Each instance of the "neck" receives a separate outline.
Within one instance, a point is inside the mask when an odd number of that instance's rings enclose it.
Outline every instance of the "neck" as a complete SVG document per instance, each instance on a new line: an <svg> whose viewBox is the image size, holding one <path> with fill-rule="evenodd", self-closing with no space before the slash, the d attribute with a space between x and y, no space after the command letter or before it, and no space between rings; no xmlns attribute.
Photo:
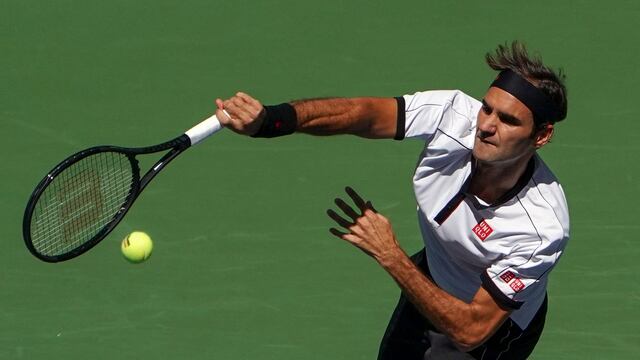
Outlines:
<svg viewBox="0 0 640 360"><path fill-rule="evenodd" d="M478 197L489 204L493 203L514 187L525 171L533 153L532 155L513 163L503 164L497 164L487 163L476 160L476 166L468 190L469 193Z"/></svg>

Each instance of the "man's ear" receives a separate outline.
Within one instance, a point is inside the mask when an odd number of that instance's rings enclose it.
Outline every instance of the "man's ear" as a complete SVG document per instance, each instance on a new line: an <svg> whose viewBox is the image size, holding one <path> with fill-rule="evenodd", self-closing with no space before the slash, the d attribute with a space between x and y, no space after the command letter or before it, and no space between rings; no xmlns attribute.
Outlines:
<svg viewBox="0 0 640 360"><path fill-rule="evenodd" d="M535 140L534 145L536 149L539 149L550 141L553 135L554 131L554 125L550 123L549 123L547 124L546 124L541 128L536 131Z"/></svg>

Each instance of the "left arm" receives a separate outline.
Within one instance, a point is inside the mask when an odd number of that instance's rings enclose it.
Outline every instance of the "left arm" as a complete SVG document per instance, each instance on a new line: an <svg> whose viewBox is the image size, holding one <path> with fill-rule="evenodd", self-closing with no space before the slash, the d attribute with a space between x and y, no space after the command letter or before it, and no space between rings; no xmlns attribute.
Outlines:
<svg viewBox="0 0 640 360"><path fill-rule="evenodd" d="M430 320L433 325L452 339L459 349L466 352L470 351L480 345L492 335L509 315L509 311L502 309L482 286L481 286L470 303L466 303L449 294L438 287L417 268L399 247L397 254L389 258L378 260L382 267L394 278L405 294L421 313Z"/></svg>
<svg viewBox="0 0 640 360"><path fill-rule="evenodd" d="M509 315L509 311L501 308L483 287L478 290L470 303L466 303L449 294L437 286L421 272L399 246L388 219L376 212L369 201L365 203L352 189L347 188L347 192L360 210L360 215L341 199L336 199L336 205L342 209L352 222L346 220L332 210L328 210L328 215L349 232L342 232L334 228L330 230L336 236L353 244L375 259L394 279L405 294L422 314L437 328L445 334L463 351L470 351L481 344L492 335Z"/></svg>

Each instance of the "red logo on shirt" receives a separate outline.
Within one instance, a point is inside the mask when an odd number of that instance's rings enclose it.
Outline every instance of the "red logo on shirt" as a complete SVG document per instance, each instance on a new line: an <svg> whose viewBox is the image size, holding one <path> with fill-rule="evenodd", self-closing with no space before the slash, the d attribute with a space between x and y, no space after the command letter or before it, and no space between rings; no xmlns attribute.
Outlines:
<svg viewBox="0 0 640 360"><path fill-rule="evenodd" d="M520 279L516 278L510 285L511 288L516 292L518 292L525 288L525 286Z"/></svg>
<svg viewBox="0 0 640 360"><path fill-rule="evenodd" d="M499 276L506 283L516 292L518 292L525 288L524 284L520 279L516 277L514 273L510 271L508 271Z"/></svg>
<svg viewBox="0 0 640 360"><path fill-rule="evenodd" d="M493 231L493 230L484 219L482 221L475 226L474 226L472 230L480 240L484 241Z"/></svg>
<svg viewBox="0 0 640 360"><path fill-rule="evenodd" d="M506 283L508 283L515 278L515 276L511 271L507 271L507 272L501 275L500 278Z"/></svg>

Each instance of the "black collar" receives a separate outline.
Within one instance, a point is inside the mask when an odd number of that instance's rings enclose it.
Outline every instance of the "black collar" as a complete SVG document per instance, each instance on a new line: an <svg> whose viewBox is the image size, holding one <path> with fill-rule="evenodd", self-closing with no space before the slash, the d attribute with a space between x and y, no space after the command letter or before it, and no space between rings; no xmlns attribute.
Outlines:
<svg viewBox="0 0 640 360"><path fill-rule="evenodd" d="M528 162L525 170L516 183L511 189L506 192L495 201L491 204L487 205L476 204L476 208L481 209L496 207L502 205L517 195L526 185L532 177L535 169L535 159L533 155ZM472 170L470 174L462 188L461 191L466 193L466 191L470 183L470 180L473 175L474 170L475 166L475 160L472 165Z"/></svg>
<svg viewBox="0 0 640 360"><path fill-rule="evenodd" d="M488 205L480 205L475 207L479 210L482 209L486 209L499 206L505 203L510 200L520 192L527 184L533 175L536 168L536 162L533 155L528 163L526 168L514 186L492 203ZM473 166L472 164L471 171L472 171L469 177L465 183L468 187L467 181L471 179L475 165L475 160ZM466 189L463 190L466 192Z"/></svg>
<svg viewBox="0 0 640 360"><path fill-rule="evenodd" d="M500 197L493 203L488 205L484 205L479 203L474 196L470 197L476 209L481 210L500 206L508 201L518 194L526 185L530 181L535 169L535 156L531 157L524 172L520 177L514 186ZM440 226L451 214L464 199L467 195L467 191L476 167L473 157L470 173L461 187L459 191L439 212L434 219Z"/></svg>

